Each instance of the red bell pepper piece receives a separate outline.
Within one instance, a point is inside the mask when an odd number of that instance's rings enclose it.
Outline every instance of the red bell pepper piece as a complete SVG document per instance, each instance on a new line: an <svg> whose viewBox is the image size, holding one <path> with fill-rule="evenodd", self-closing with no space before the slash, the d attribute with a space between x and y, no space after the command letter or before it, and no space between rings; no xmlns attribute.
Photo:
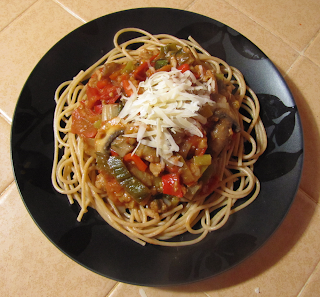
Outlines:
<svg viewBox="0 0 320 297"><path fill-rule="evenodd" d="M206 150L206 148L200 148L196 149L196 154L197 156L201 156L205 154Z"/></svg>
<svg viewBox="0 0 320 297"><path fill-rule="evenodd" d="M134 72L134 78L141 81L144 81L146 78L147 77L146 72L149 68L149 66L147 62L143 62L142 64L138 66L138 67Z"/></svg>
<svg viewBox="0 0 320 297"><path fill-rule="evenodd" d="M182 186L180 182L180 178L179 174L175 173L171 173L162 176L162 180L163 194L166 194L182 198L183 196Z"/></svg>
<svg viewBox="0 0 320 297"><path fill-rule="evenodd" d="M119 156L119 154L113 150L112 149L110 150L111 156Z"/></svg>
<svg viewBox="0 0 320 297"><path fill-rule="evenodd" d="M150 58L150 65L154 67L156 59L159 55L159 53L155 55Z"/></svg>
<svg viewBox="0 0 320 297"><path fill-rule="evenodd" d="M123 159L127 162L128 161L133 161L139 170L144 172L145 170L146 172L147 167L148 167L140 157L134 154L128 153L129 154L125 155Z"/></svg>

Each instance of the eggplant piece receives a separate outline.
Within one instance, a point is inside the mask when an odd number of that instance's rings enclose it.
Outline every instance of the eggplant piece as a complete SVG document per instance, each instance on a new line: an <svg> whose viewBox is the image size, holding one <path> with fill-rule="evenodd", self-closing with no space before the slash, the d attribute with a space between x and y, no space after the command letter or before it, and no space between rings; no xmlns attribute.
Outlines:
<svg viewBox="0 0 320 297"><path fill-rule="evenodd" d="M210 133L209 144L210 148L213 153L213 156L218 156L221 152L228 144L231 139L233 132L238 133L241 129L237 119L235 118L230 110L220 108L214 111L213 117L217 122L213 129Z"/></svg>
<svg viewBox="0 0 320 297"><path fill-rule="evenodd" d="M127 137L119 136L117 138L112 141L110 148L114 151L121 157L123 157L134 150L135 146L127 142L128 138Z"/></svg>
<svg viewBox="0 0 320 297"><path fill-rule="evenodd" d="M148 187L152 187L154 182L154 180L153 182L154 176L150 173L146 171L144 172L138 169L135 165L130 162L127 162L126 165L128 169L132 176L136 177L138 180Z"/></svg>
<svg viewBox="0 0 320 297"><path fill-rule="evenodd" d="M212 131L211 130L210 136L211 136L209 140L210 147L214 155L214 156L218 156L221 152L228 144L231 138L232 132L232 123L228 118L224 118L220 120L219 120Z"/></svg>
<svg viewBox="0 0 320 297"><path fill-rule="evenodd" d="M141 143L135 152L136 155L145 160L152 163L159 163L160 161L160 157L156 155L156 149L142 144Z"/></svg>

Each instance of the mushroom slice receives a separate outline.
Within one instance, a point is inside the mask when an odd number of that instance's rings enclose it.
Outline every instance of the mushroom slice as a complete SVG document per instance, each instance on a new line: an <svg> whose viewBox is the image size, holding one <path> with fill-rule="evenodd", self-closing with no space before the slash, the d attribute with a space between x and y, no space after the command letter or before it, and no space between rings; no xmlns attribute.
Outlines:
<svg viewBox="0 0 320 297"><path fill-rule="evenodd" d="M224 119L230 123L233 130L233 131L237 133L241 131L240 125L237 118L236 117L231 110L229 110L224 108L220 108L215 110L213 116L219 119L220 120Z"/></svg>
<svg viewBox="0 0 320 297"><path fill-rule="evenodd" d="M113 141L119 136L123 134L124 134L124 126L121 122L119 118L115 118L111 120L103 123L97 134L95 138L95 151L105 155L110 155L110 146Z"/></svg>

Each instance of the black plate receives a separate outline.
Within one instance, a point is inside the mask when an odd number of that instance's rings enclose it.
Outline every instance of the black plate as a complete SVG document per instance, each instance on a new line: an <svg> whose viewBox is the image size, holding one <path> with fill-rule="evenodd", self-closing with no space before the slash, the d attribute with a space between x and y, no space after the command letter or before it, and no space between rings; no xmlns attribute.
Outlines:
<svg viewBox="0 0 320 297"><path fill-rule="evenodd" d="M43 232L60 250L83 266L106 277L128 283L151 286L176 285L201 280L218 274L231 268L246 258L263 245L280 224L287 213L295 196L299 184L303 158L303 141L300 120L294 100L284 80L270 60L253 44L242 35L225 25L209 18L193 13L174 9L156 8L143 8L114 13L90 22L80 27L59 41L38 63L29 77L21 93L14 115L11 140L12 159L16 181L25 205L36 223ZM60 83L73 77L81 70L85 70L113 47L113 35L120 29L126 27L138 27L153 33L167 33L186 39L190 34L206 49L212 54L221 58L241 70L252 89L257 93L261 103L261 115L267 130L269 142L267 152L260 158L255 170L262 184L261 192L255 202L240 212L233 215L222 229L211 233L200 243L186 247L165 247L149 245L142 247L107 225L93 209L88 212L80 224L76 220L79 209L77 205L70 206L66 197L57 193L52 187L50 178L53 156L53 138L52 123L55 104L53 99L55 90ZM181 235L178 239L183 239L186 235Z"/></svg>

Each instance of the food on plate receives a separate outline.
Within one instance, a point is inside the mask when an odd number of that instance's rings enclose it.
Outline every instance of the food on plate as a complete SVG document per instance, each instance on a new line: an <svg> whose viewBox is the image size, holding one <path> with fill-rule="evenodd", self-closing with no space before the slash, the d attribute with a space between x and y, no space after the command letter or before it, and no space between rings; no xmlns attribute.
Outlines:
<svg viewBox="0 0 320 297"><path fill-rule="evenodd" d="M222 227L231 214L247 206L257 197L261 186L253 171L254 164L266 148L267 139L264 127L259 115L259 102L256 95L246 84L241 72L220 59L212 56L193 39L183 40L167 34L153 35L141 29L127 28L117 32L114 37L114 48L92 66L72 79L61 84L55 93L56 107L54 117L55 151L52 173L52 182L56 190L68 196L70 203L76 201L80 206L78 221L82 219L90 206L96 209L103 219L114 228L141 244L147 243L170 246L189 245L199 242L210 232ZM127 33L140 35L119 45L119 36ZM194 235L183 241L175 241L173 237L188 232Z"/></svg>

